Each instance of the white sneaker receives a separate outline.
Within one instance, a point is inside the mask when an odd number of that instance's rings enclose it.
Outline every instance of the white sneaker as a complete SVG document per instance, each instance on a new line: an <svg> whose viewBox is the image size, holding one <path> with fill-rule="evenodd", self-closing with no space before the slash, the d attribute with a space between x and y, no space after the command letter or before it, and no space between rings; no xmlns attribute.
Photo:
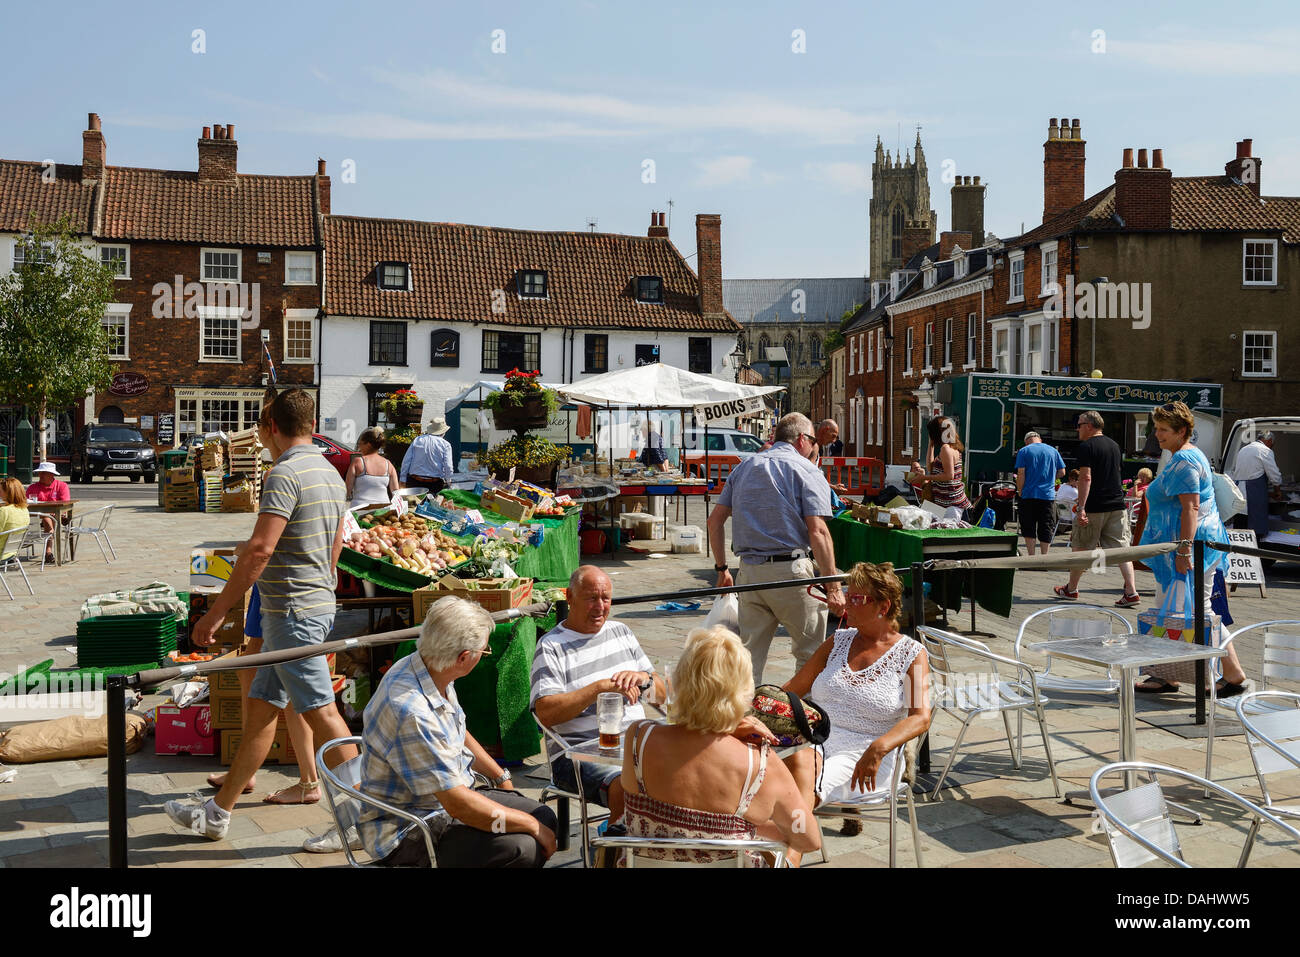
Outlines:
<svg viewBox="0 0 1300 957"><path fill-rule="evenodd" d="M303 844L303 850L312 853L335 853L343 851L343 843L337 826L331 826L327 831L320 835L306 839ZM348 827L348 837L349 847L353 850L362 850L362 843L355 827Z"/></svg>
<svg viewBox="0 0 1300 957"><path fill-rule="evenodd" d="M229 815L223 820L211 820L206 810L206 802L199 801L194 803L172 800L165 803L164 808L170 819L175 823L197 835L205 836L213 840L223 840L228 832L230 824Z"/></svg>

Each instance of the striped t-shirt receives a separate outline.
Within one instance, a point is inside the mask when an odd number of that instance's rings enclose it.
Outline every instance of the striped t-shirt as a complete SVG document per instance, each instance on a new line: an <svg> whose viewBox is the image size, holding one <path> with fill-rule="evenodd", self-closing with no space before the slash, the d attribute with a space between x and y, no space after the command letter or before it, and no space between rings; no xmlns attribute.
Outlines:
<svg viewBox="0 0 1300 957"><path fill-rule="evenodd" d="M285 517L287 524L258 582L263 611L275 614L292 614L299 619L335 613L335 579L332 548L345 507L346 487L336 470L312 443L292 446L278 458L264 480L259 513Z"/></svg>
<svg viewBox="0 0 1300 957"><path fill-rule="evenodd" d="M572 692L621 671L654 671L652 665L629 628L620 622L607 621L597 634L586 634L574 631L561 624L540 639L536 647L531 676L531 705L541 697ZM596 737L599 732L595 702L572 720L555 725L552 729L571 745ZM624 726L645 716L642 705L624 705ZM560 748L548 739L548 755L553 759L561 753Z"/></svg>

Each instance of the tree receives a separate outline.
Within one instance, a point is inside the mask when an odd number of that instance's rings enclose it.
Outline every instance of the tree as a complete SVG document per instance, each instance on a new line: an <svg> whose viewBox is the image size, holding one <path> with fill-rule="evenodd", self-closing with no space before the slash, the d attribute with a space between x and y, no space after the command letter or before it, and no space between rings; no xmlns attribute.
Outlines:
<svg viewBox="0 0 1300 957"><path fill-rule="evenodd" d="M48 410L84 401L89 391L107 389L114 369L107 357L109 338L102 322L107 304L115 297L113 271L90 256L72 232L70 221L66 218L51 226L40 226L33 221L29 235L16 244L16 269L0 281L0 394L12 402L34 407L41 430L40 459L46 458L46 438L43 427Z"/></svg>

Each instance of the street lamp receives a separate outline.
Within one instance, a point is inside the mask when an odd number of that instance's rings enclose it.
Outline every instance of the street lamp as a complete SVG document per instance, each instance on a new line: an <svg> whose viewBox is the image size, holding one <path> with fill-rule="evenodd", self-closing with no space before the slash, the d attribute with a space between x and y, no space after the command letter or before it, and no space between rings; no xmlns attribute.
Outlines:
<svg viewBox="0 0 1300 957"><path fill-rule="evenodd" d="M735 381L739 383L739 373L744 363L746 355L738 343L735 349L728 357L732 360L732 366L735 371Z"/></svg>

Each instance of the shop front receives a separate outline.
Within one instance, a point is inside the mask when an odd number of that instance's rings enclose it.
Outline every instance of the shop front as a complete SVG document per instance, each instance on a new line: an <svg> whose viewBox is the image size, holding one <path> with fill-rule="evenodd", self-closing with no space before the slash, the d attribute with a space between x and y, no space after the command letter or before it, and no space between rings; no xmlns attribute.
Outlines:
<svg viewBox="0 0 1300 957"><path fill-rule="evenodd" d="M1079 440L1075 424L1080 411L1099 411L1105 422L1104 433L1116 441L1124 452L1123 476L1131 479L1142 466L1155 470L1160 452L1153 439L1148 441L1149 418L1152 408L1180 400L1192 409L1197 426L1192 439L1213 462L1217 462L1222 438L1222 386L1218 384L1165 381L1132 381L1111 379L965 374L941 382L937 397L945 413L955 420L965 448L965 473L972 484L1013 477L1015 456L1028 431L1038 431L1044 442L1057 448L1070 468Z"/></svg>
<svg viewBox="0 0 1300 957"><path fill-rule="evenodd" d="M173 390L174 445L182 448L194 434L217 431L229 433L256 427L266 387L228 388L178 387ZM307 387L307 391L316 402L316 389Z"/></svg>

